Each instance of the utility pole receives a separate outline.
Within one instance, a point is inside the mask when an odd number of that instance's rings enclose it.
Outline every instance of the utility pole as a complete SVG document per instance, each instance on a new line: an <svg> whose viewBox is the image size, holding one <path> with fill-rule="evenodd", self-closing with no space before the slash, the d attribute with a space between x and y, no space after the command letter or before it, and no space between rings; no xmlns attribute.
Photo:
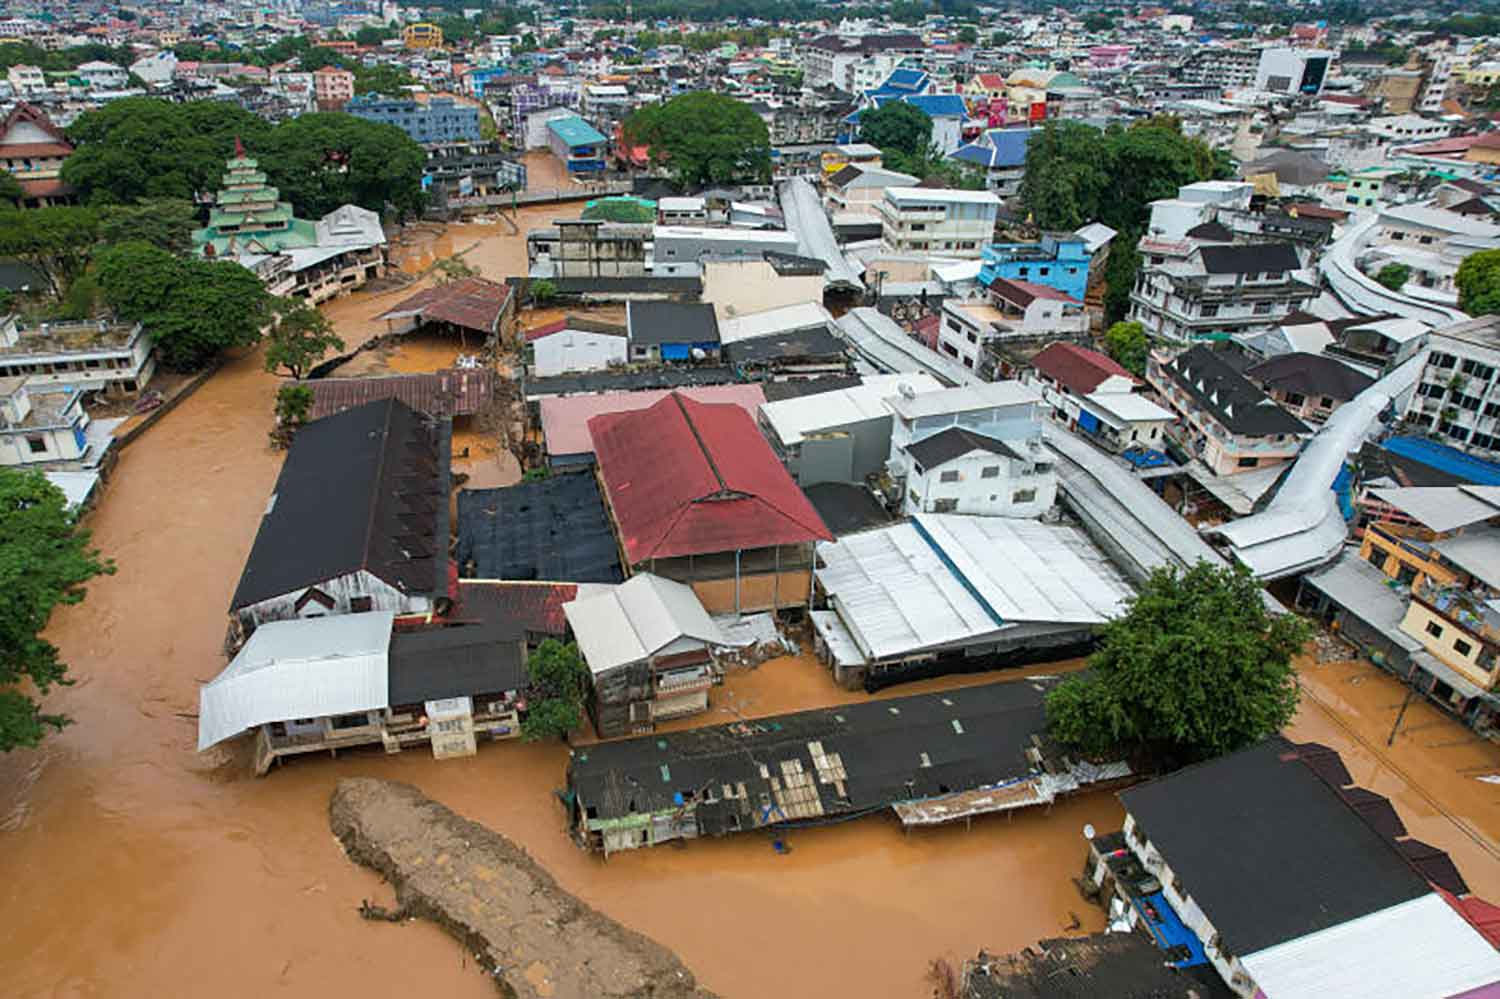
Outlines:
<svg viewBox="0 0 1500 999"><path fill-rule="evenodd" d="M1408 707L1416 692L1415 686L1408 680L1408 690L1398 712L1386 744L1388 748L1393 745L1403 719Z"/></svg>

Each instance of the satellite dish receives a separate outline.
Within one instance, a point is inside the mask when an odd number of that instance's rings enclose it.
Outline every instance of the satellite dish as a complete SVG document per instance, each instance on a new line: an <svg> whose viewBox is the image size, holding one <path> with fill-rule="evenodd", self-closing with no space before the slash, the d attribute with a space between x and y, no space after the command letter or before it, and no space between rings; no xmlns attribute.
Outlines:
<svg viewBox="0 0 1500 999"><path fill-rule="evenodd" d="M1083 828L1083 834L1086 839L1092 841L1095 836L1095 829L1091 823L1086 823Z"/></svg>

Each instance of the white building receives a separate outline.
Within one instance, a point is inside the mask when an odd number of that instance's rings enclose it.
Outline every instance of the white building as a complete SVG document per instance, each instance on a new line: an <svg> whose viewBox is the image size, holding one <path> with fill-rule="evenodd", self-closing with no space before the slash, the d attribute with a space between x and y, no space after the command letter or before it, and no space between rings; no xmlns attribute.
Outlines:
<svg viewBox="0 0 1500 999"><path fill-rule="evenodd" d="M103 61L84 62L76 68L75 72L88 86L91 90L104 91L123 90L129 85L129 71L123 67Z"/></svg>
<svg viewBox="0 0 1500 999"><path fill-rule="evenodd" d="M1451 133L1451 126L1445 122L1427 118L1414 114L1404 114L1371 119L1364 127L1366 131L1386 139L1396 144L1418 144L1446 137Z"/></svg>
<svg viewBox="0 0 1500 999"><path fill-rule="evenodd" d="M16 95L23 96L37 93L47 89L47 85L44 73L39 67L19 64L10 68L7 73L7 78L12 90Z"/></svg>
<svg viewBox="0 0 1500 999"><path fill-rule="evenodd" d="M155 360L152 342L139 323L83 322L52 322L24 328L16 315L0 316L0 378L26 377L32 389L67 388L117 395L133 393L144 387L155 372Z"/></svg>
<svg viewBox="0 0 1500 999"><path fill-rule="evenodd" d="M909 188L887 188L878 209L882 224L882 244L886 251L901 254L922 254L931 253L964 258L979 257L983 246L992 241L1000 200L993 192L944 189Z"/></svg>
<svg viewBox="0 0 1500 999"><path fill-rule="evenodd" d="M1286 316L1317 295L1316 279L1304 269L1301 253L1292 243L1268 243L1196 246L1181 260L1166 259L1160 265L1148 261L1141 269L1131 296L1131 319L1141 322L1150 335L1180 342L1218 333L1242 334L1279 325Z"/></svg>
<svg viewBox="0 0 1500 999"><path fill-rule="evenodd" d="M603 371L613 365L625 365L627 358L626 328L570 316L555 323L526 332L525 336L533 355L532 367L535 377L544 378L571 372Z"/></svg>
<svg viewBox="0 0 1500 999"><path fill-rule="evenodd" d="M835 225L857 221L878 221L880 205L888 188L911 188L918 183L919 178L882 168L849 164L828 177L825 184L824 205Z"/></svg>
<svg viewBox="0 0 1500 999"><path fill-rule="evenodd" d="M1418 383L1404 416L1407 423L1436 436L1439 440L1487 459L1500 458L1500 383L1496 377L1500 370L1500 316L1488 316L1433 331L1427 338L1428 349Z"/></svg>
<svg viewBox="0 0 1500 999"><path fill-rule="evenodd" d="M1280 94L1314 96L1321 93L1334 54L1324 50L1272 47L1261 50L1255 81L1255 89Z"/></svg>
<svg viewBox="0 0 1500 999"><path fill-rule="evenodd" d="M129 71L148 84L169 84L173 78L178 61L175 53L170 50L162 50L143 57L131 64Z"/></svg>
<svg viewBox="0 0 1500 999"><path fill-rule="evenodd" d="M32 388L25 377L0 377L0 466L14 466L45 462L67 461L82 458L87 451L89 442L86 435L89 419L82 406L82 392L68 388Z"/></svg>

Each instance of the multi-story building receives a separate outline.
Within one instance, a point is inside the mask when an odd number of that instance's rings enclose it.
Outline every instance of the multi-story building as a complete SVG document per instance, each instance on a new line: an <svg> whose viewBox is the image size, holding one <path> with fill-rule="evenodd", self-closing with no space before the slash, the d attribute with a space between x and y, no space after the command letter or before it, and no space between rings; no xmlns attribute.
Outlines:
<svg viewBox="0 0 1500 999"><path fill-rule="evenodd" d="M878 209L882 222L882 243L888 252L923 254L930 253L957 257L978 258L983 248L993 237L1000 201L992 192L925 188L887 188Z"/></svg>
<svg viewBox="0 0 1500 999"><path fill-rule="evenodd" d="M941 324L937 333L937 350L987 378L986 353L996 345L1018 340L1034 344L1065 336L1084 336L1089 327L1089 320L1082 302L1050 286L997 278L988 286L988 298L972 301L947 300L943 303Z"/></svg>
<svg viewBox="0 0 1500 999"><path fill-rule="evenodd" d="M44 73L39 67L29 65L19 64L9 68L7 72L7 79L14 94L24 96L40 93L48 88Z"/></svg>
<svg viewBox="0 0 1500 999"><path fill-rule="evenodd" d="M880 221L879 208L886 190L891 187L906 188L915 186L919 181L917 177L876 167L860 166L851 164L843 167L827 178L824 190L824 207L836 225Z"/></svg>
<svg viewBox="0 0 1500 999"><path fill-rule="evenodd" d="M327 66L316 70L313 74L314 97L319 107L326 109L340 109L355 96L354 88L355 78L352 72L331 66Z"/></svg>
<svg viewBox="0 0 1500 999"><path fill-rule="evenodd" d="M1396 144L1412 144L1437 140L1448 136L1452 130L1448 123L1411 114L1399 114L1373 119L1364 126L1365 131Z"/></svg>
<svg viewBox="0 0 1500 999"><path fill-rule="evenodd" d="M357 117L398 126L416 142L427 145L481 142L478 107L458 103L451 98L432 98L426 102L387 98L377 94L368 94L347 100L344 111Z"/></svg>
<svg viewBox="0 0 1500 999"><path fill-rule="evenodd" d="M840 35L825 35L814 38L801 45L798 55L804 71L804 85L815 88L831 85L849 93L855 93L854 70L856 64L879 52L899 56L921 56L926 47L920 36L913 34L868 34L855 37Z"/></svg>
<svg viewBox="0 0 1500 999"><path fill-rule="evenodd" d="M569 173L588 173L604 171L607 164L606 156L608 141L606 137L581 117L572 113L546 121L549 148L564 164Z"/></svg>
<svg viewBox="0 0 1500 999"><path fill-rule="evenodd" d="M1310 428L1267 396L1216 351L1200 344L1174 357L1163 351L1153 351L1147 365L1147 381L1164 401L1181 417L1171 432L1190 456L1201 460L1213 475L1229 475L1283 462L1295 456Z"/></svg>
<svg viewBox="0 0 1500 999"><path fill-rule="evenodd" d="M91 61L80 64L75 71L76 75L83 80L90 89L96 91L113 91L125 89L129 84L129 72L124 67L104 61Z"/></svg>
<svg viewBox="0 0 1500 999"><path fill-rule="evenodd" d="M63 132L40 109L20 101L0 124L0 168L10 173L22 186L22 207L39 207L62 203L71 199L73 192L60 178L61 165L72 154L74 147Z"/></svg>
<svg viewBox="0 0 1500 999"><path fill-rule="evenodd" d="M1272 47L1260 51L1254 86L1259 90L1301 96L1315 96L1321 93L1334 53L1315 49Z"/></svg>
<svg viewBox="0 0 1500 999"><path fill-rule="evenodd" d="M1037 243L999 243L986 245L981 253L982 264L979 276L979 283L989 289L999 279L1027 282L1051 287L1075 299L1083 300L1089 279L1090 255L1086 241L1078 237L1045 235Z"/></svg>
<svg viewBox="0 0 1500 999"><path fill-rule="evenodd" d="M1279 325L1284 318L1318 293L1316 286L1301 269L1303 265L1298 249L1290 243L1267 243L1238 245L1204 245L1193 248L1183 260L1142 266L1132 293L1130 318L1140 322L1153 337L1187 342L1214 334L1243 334Z"/></svg>
<svg viewBox="0 0 1500 999"><path fill-rule="evenodd" d="M1209 47L1198 47L1177 70L1177 78L1185 83L1211 85L1219 89L1248 87L1254 84L1260 63L1260 53L1251 49L1229 49Z"/></svg>
<svg viewBox="0 0 1500 999"><path fill-rule="evenodd" d="M425 49L442 48L444 40L443 30L437 24L423 22L406 25L402 32L402 40L405 47L409 49Z"/></svg>
<svg viewBox="0 0 1500 999"><path fill-rule="evenodd" d="M82 391L65 387L32 388L25 376L0 377L0 466L13 466L80 459L88 450L86 431L89 419L82 405Z"/></svg>
<svg viewBox="0 0 1500 999"><path fill-rule="evenodd" d="M452 205L470 197L483 197L509 190L523 190L526 185L526 167L497 143L483 145L430 147L424 171L424 184L434 203Z"/></svg>
<svg viewBox="0 0 1500 999"><path fill-rule="evenodd" d="M1416 388L1405 415L1406 423L1431 433L1442 441L1484 458L1500 457L1500 390L1495 387L1500 370L1500 316L1488 316L1436 330L1428 335L1428 350Z"/></svg>
<svg viewBox="0 0 1500 999"><path fill-rule="evenodd" d="M144 387L156 370L151 341L139 323L83 322L50 322L27 327L16 315L0 316L0 378L26 378L32 391L69 388L113 395L129 395Z"/></svg>
<svg viewBox="0 0 1500 999"><path fill-rule="evenodd" d="M1377 269L1382 262L1390 260L1406 265L1412 272L1407 282L1451 295L1455 294L1454 277L1463 260L1474 252L1500 248L1500 226L1470 216L1425 205L1401 204L1380 208L1378 226L1367 246L1366 267Z"/></svg>

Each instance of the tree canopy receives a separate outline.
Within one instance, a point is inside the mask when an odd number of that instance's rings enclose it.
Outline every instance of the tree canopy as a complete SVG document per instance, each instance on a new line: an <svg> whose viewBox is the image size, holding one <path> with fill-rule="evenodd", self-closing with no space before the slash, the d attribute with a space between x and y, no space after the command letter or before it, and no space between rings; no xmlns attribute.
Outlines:
<svg viewBox="0 0 1500 999"><path fill-rule="evenodd" d="M61 729L69 720L63 715L43 712L28 690L28 684L44 695L55 684L68 685L66 664L61 661L57 648L40 636L56 606L82 601L86 582L99 574L114 572L113 564L90 546L90 534L78 527L76 517L68 511L64 494L41 473L0 466L0 595L0 694L0 751L36 746L49 730Z"/></svg>
<svg viewBox="0 0 1500 999"><path fill-rule="evenodd" d="M192 202L178 198L149 198L133 204L113 204L105 206L100 213L100 240L108 244L142 241L173 253L185 253L191 247L191 234L199 225Z"/></svg>
<svg viewBox="0 0 1500 999"><path fill-rule="evenodd" d="M1471 315L1476 316L1500 313L1500 250L1491 249L1473 253L1462 261L1455 275L1455 284L1458 290L1460 308Z"/></svg>
<svg viewBox="0 0 1500 999"><path fill-rule="evenodd" d="M1201 561L1190 569L1160 568L1150 576L1130 602L1126 614L1106 624L1088 672L1068 678L1047 696L1046 709L1051 732L1060 741L1092 755L1139 749L1180 762L1191 762L1232 752L1272 734L1290 721L1299 697L1291 658L1310 636L1310 626L1293 614L1270 615L1258 583L1245 567L1220 568Z"/></svg>
<svg viewBox="0 0 1500 999"><path fill-rule="evenodd" d="M1105 336L1105 349L1107 354L1124 368L1137 376L1144 376L1149 346L1148 338L1143 325L1135 321L1122 321L1111 325Z"/></svg>
<svg viewBox="0 0 1500 999"><path fill-rule="evenodd" d="M24 196L24 190L21 184L10 171L0 170L0 200L18 207Z"/></svg>
<svg viewBox="0 0 1500 999"><path fill-rule="evenodd" d="M11 258L27 264L44 278L49 293L60 298L72 283L86 268L99 234L99 218L90 208L78 206L51 206L32 209L0 209L0 258Z"/></svg>
<svg viewBox="0 0 1500 999"><path fill-rule="evenodd" d="M883 153L899 152L911 156L921 156L927 152L931 144L932 118L920 108L904 101L892 101L879 108L868 108L861 112L859 120L859 140L881 149Z"/></svg>
<svg viewBox="0 0 1500 999"><path fill-rule="evenodd" d="M1375 276L1376 281L1390 290L1399 291L1408 281L1412 270L1408 265L1392 262L1383 266Z"/></svg>
<svg viewBox="0 0 1500 999"><path fill-rule="evenodd" d="M661 104L644 106L631 113L624 121L624 133L630 143L649 147L653 162L665 167L681 184L691 187L738 182L764 182L770 179L770 146L767 126L748 104L724 95L701 91L683 94Z"/></svg>
<svg viewBox="0 0 1500 999"><path fill-rule="evenodd" d="M349 202L380 212L388 202L402 213L419 211L424 198L420 182L426 157L421 147L396 126L340 113L311 113L283 122L264 140L262 166L285 197L305 216L317 218Z"/></svg>
<svg viewBox="0 0 1500 999"><path fill-rule="evenodd" d="M588 689L589 671L574 643L565 644L554 639L549 639L542 642L526 661L531 686L527 714L522 724L522 735L528 742L550 737L561 737L581 725L583 701Z"/></svg>
<svg viewBox="0 0 1500 999"><path fill-rule="evenodd" d="M301 380L308 371L330 351L344 350L344 341L337 335L328 319L316 308L305 303L298 302L286 307L268 335L264 359L265 369L272 373L284 368L293 379Z"/></svg>
<svg viewBox="0 0 1500 999"><path fill-rule="evenodd" d="M97 255L95 273L104 298L121 318L141 321L153 338L161 364L182 371L199 369L227 348L255 344L272 316L273 300L255 273L235 262L182 258L139 240L108 247Z"/></svg>

